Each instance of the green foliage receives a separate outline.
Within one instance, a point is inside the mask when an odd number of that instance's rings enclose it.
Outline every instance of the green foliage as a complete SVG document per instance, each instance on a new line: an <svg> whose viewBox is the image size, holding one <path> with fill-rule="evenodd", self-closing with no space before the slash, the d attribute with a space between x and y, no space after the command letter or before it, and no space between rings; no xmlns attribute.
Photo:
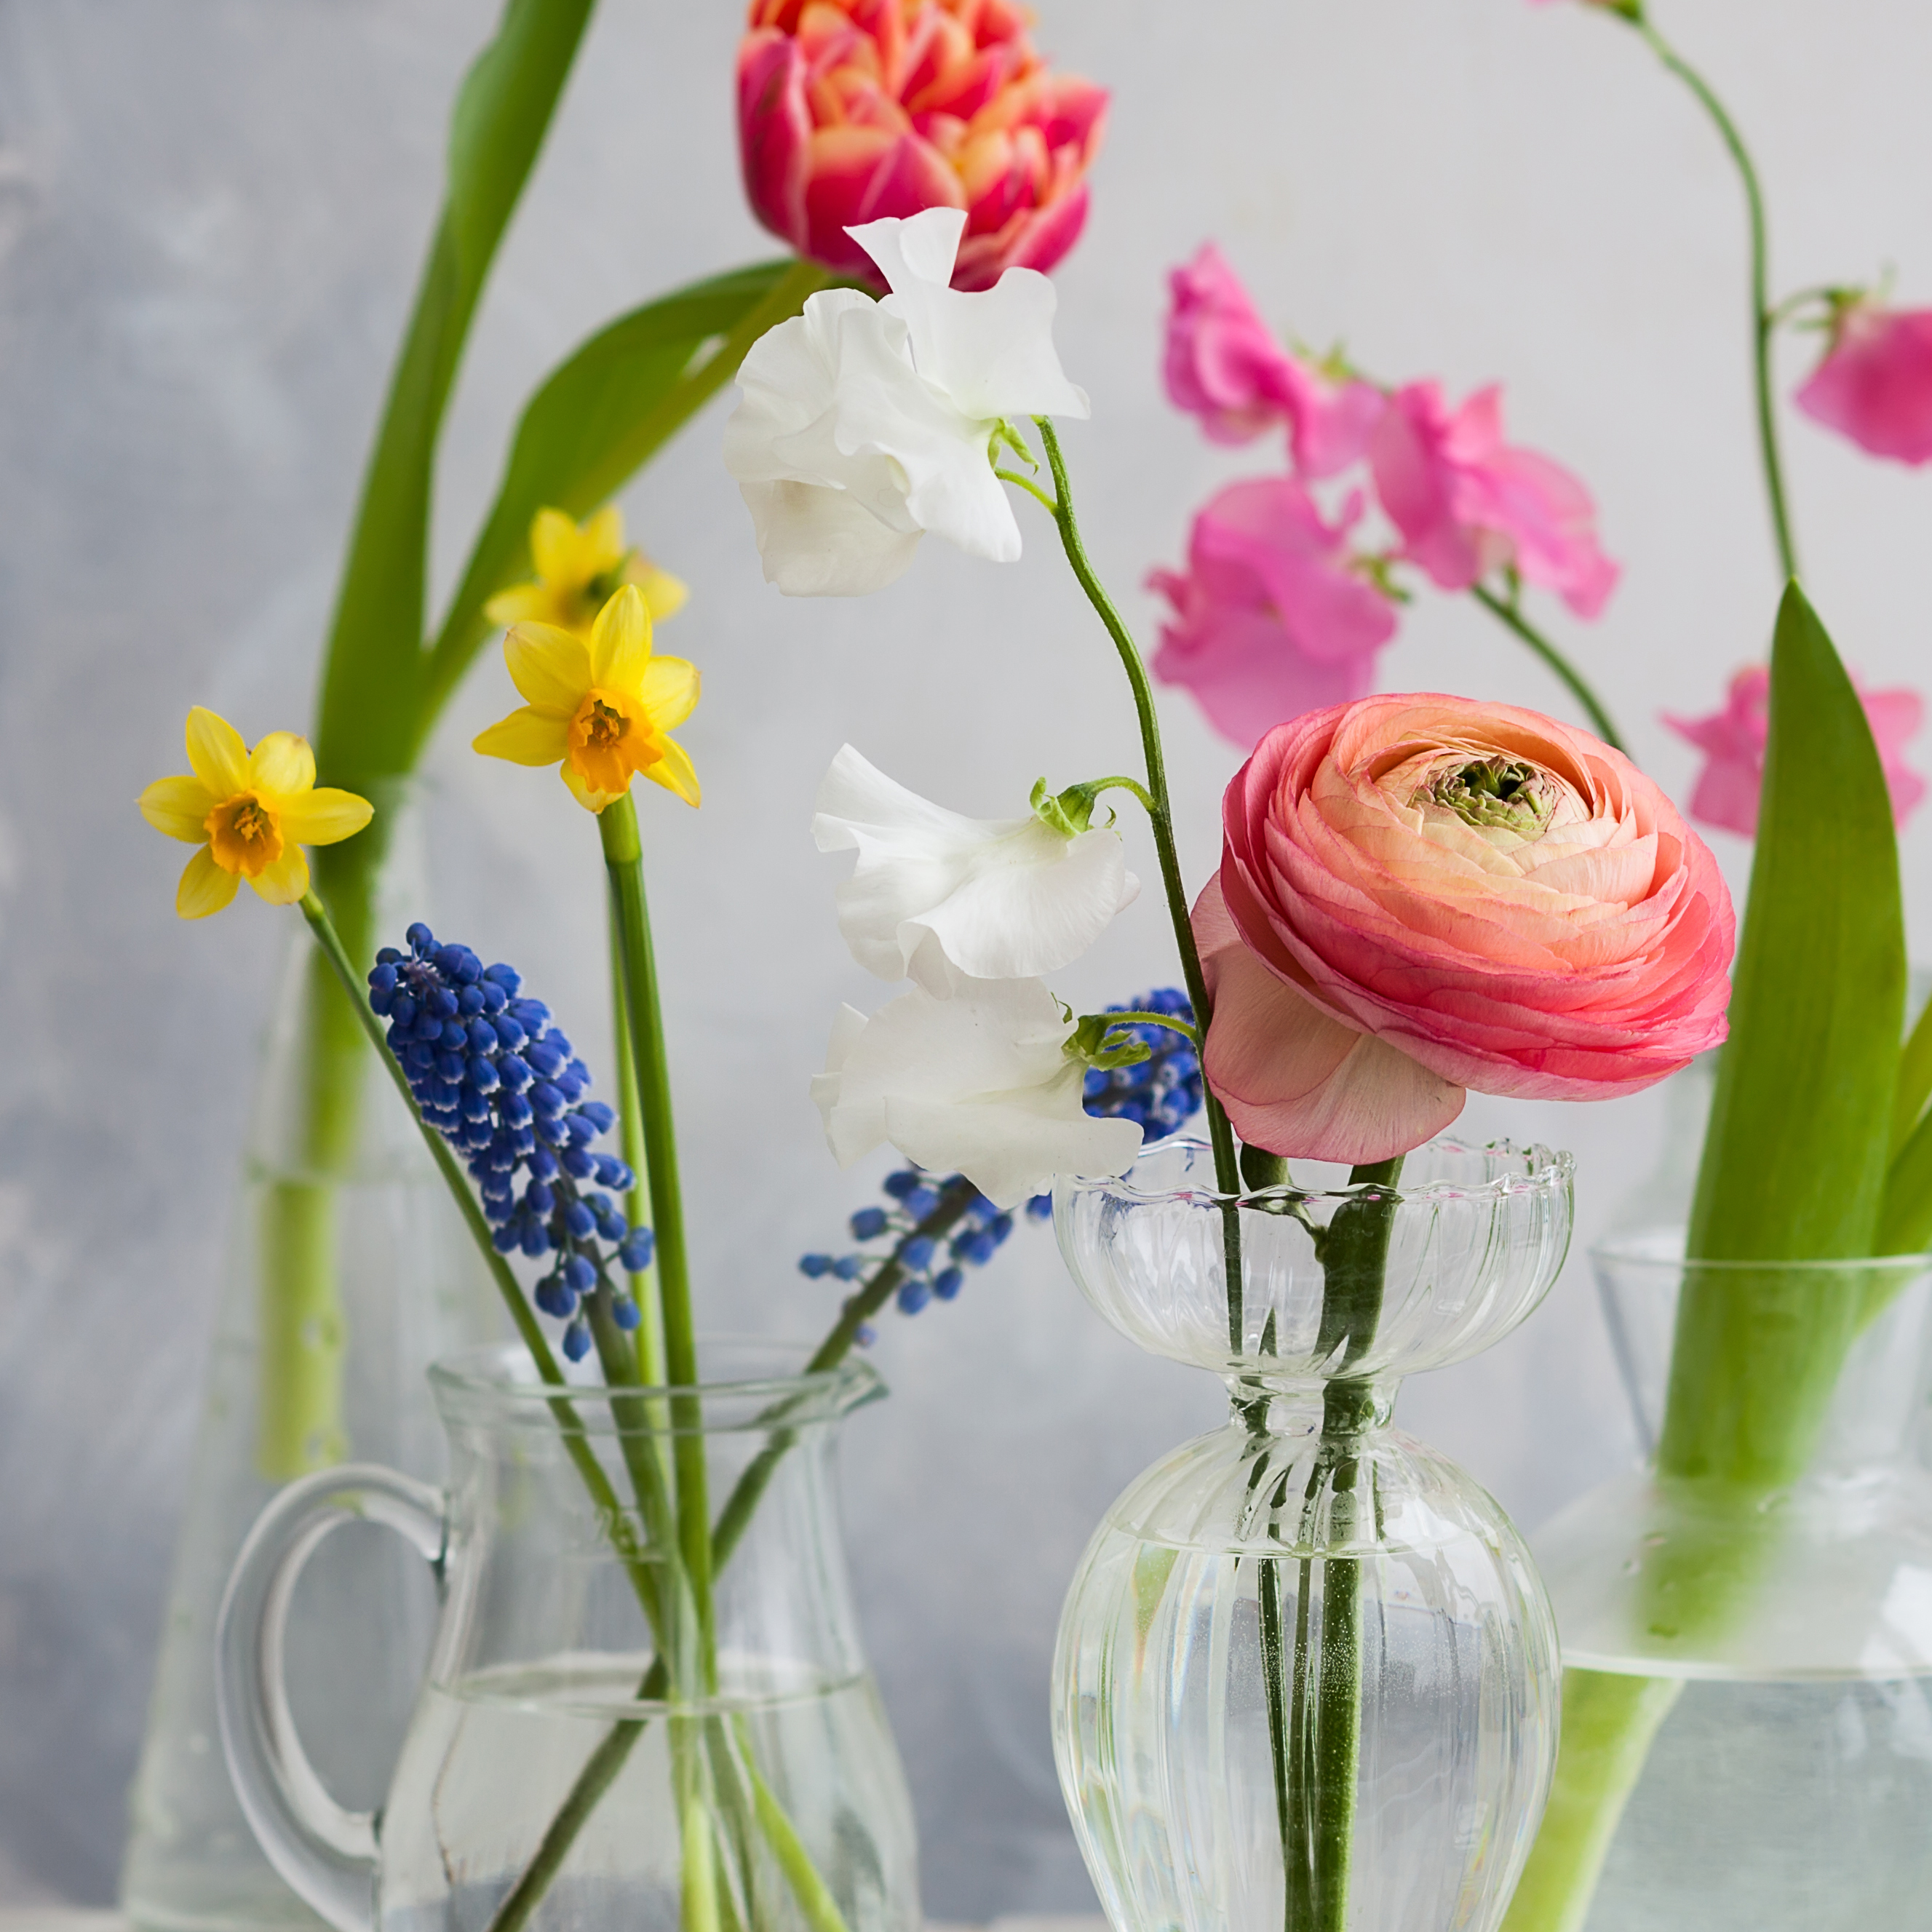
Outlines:
<svg viewBox="0 0 1932 1932"><path fill-rule="evenodd" d="M1889 796L1864 710L1822 626L1795 584L1786 591L1775 633L1766 766L1748 909L1735 969L1729 1043L1723 1051L1692 1218L1688 1253L1700 1259L1812 1260L1871 1255L1890 1153L1906 974L1899 875Z"/></svg>
<svg viewBox="0 0 1932 1932"><path fill-rule="evenodd" d="M473 313L494 254L541 146L591 10L591 0L508 0L495 35L468 70L452 114L446 201L432 241L365 479L325 662L316 737L318 762L328 782L365 789L379 777L406 769L414 722L411 693L424 630L428 546L436 441Z"/></svg>
<svg viewBox="0 0 1932 1932"><path fill-rule="evenodd" d="M490 630L482 608L492 594L530 574L528 528L537 509L551 506L580 518L608 499L736 372L752 342L798 308L827 278L816 265L787 258L738 270L686 286L629 312L592 336L555 369L531 398L517 429L499 494L473 548L428 668L418 724L423 735Z"/></svg>

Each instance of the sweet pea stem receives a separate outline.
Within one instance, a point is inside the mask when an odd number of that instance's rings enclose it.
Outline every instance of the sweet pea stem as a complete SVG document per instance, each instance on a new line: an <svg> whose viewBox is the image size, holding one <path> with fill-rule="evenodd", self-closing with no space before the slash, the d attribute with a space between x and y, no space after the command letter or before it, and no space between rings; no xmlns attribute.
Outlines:
<svg viewBox="0 0 1932 1932"><path fill-rule="evenodd" d="M1161 740L1150 682L1137 647L1087 556L1077 521L1064 458L1050 419L1035 418L1055 487L1052 500L1033 490L1052 514L1072 571L1115 645L1130 686L1138 716L1146 767L1145 800L1174 931L1196 1026L1204 1039L1211 1012L1178 857ZM1219 1189L1226 1194L1238 1193L1241 1186L1232 1130L1225 1112L1204 1076L1204 1096ZM1238 1227L1231 1233L1229 1289L1232 1336L1239 1348Z"/></svg>
<svg viewBox="0 0 1932 1932"><path fill-rule="evenodd" d="M1628 755L1627 748L1608 713L1589 686L1554 645L1523 616L1516 596L1501 597L1481 584L1471 585L1471 594L1553 670L1587 712L1598 736L1612 748Z"/></svg>
<svg viewBox="0 0 1932 1932"><path fill-rule="evenodd" d="M1787 581L1799 577L1798 563L1788 513L1772 388L1772 346L1780 314L1769 299L1767 220L1759 173L1736 124L1709 85L1670 44L1640 8L1620 13L1666 67L1690 89L1714 125L1738 172L1747 201L1750 244L1750 302L1756 413L1762 463L1781 574Z"/></svg>

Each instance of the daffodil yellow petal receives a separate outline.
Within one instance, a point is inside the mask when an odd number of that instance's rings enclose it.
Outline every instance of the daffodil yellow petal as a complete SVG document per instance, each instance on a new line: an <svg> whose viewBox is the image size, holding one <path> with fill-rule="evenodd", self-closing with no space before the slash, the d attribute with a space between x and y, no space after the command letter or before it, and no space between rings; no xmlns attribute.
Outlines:
<svg viewBox="0 0 1932 1932"><path fill-rule="evenodd" d="M599 813L623 794L607 794L590 787L567 760L560 767L560 775L564 783L579 803L592 813Z"/></svg>
<svg viewBox="0 0 1932 1932"><path fill-rule="evenodd" d="M625 584L606 603L593 625L589 646L592 682L602 688L627 692L636 692L652 654L652 628L649 610L635 585Z"/></svg>
<svg viewBox="0 0 1932 1932"><path fill-rule="evenodd" d="M472 748L481 754L528 766L541 766L562 761L568 748L568 720L526 706L482 732L472 742Z"/></svg>
<svg viewBox="0 0 1932 1932"><path fill-rule="evenodd" d="M578 532L580 563L586 577L597 575L614 567L623 557L626 550L622 514L616 505L608 505L584 523Z"/></svg>
<svg viewBox="0 0 1932 1932"><path fill-rule="evenodd" d="M694 808L700 804L700 786L692 764L682 747L668 737L662 741L662 755L658 760L642 768L644 776L674 793Z"/></svg>
<svg viewBox="0 0 1932 1932"><path fill-rule="evenodd" d="M674 574L644 560L640 571L633 580L636 582L654 623L664 621L676 614L688 600L688 587Z"/></svg>
<svg viewBox="0 0 1932 1932"><path fill-rule="evenodd" d="M167 777L156 781L145 789L138 802L142 814L154 829L170 837L193 844L205 844L208 837L205 822L216 801L198 779L183 776Z"/></svg>
<svg viewBox="0 0 1932 1932"><path fill-rule="evenodd" d="M292 904L301 899L309 887L310 874L306 859L300 847L292 841L286 844L280 855L248 880L254 890L265 901L274 904Z"/></svg>
<svg viewBox="0 0 1932 1932"><path fill-rule="evenodd" d="M554 621L556 600L550 591L541 583L525 583L501 591L488 600L484 606L485 617L493 624L506 626L532 622L546 622Z"/></svg>
<svg viewBox="0 0 1932 1932"><path fill-rule="evenodd" d="M217 801L224 800L250 788L248 750L239 734L226 720L203 707L194 706L189 712L185 730L186 751L191 770Z"/></svg>
<svg viewBox="0 0 1932 1932"><path fill-rule="evenodd" d="M656 730L668 730L685 722L694 708L700 697L700 674L693 663L680 658L654 656L645 667L638 692Z"/></svg>
<svg viewBox="0 0 1932 1932"><path fill-rule="evenodd" d="M309 790L282 801L278 816L284 839L302 845L320 845L338 842L358 833L369 824L374 813L371 802L351 792L330 787Z"/></svg>
<svg viewBox="0 0 1932 1932"><path fill-rule="evenodd" d="M233 899L238 885L238 876L218 866L206 844L191 857L180 879L176 899L176 913L184 920L208 916L225 908Z"/></svg>
<svg viewBox="0 0 1932 1932"><path fill-rule="evenodd" d="M553 584L574 573L578 547L578 534L576 524L565 512L548 507L538 510L530 528L530 545L532 560L538 578Z"/></svg>
<svg viewBox="0 0 1932 1932"><path fill-rule="evenodd" d="M520 623L506 634L504 647L506 665L517 689L530 706L568 716L574 714L591 682L590 656L583 640L569 631L543 623Z"/></svg>
<svg viewBox="0 0 1932 1932"><path fill-rule="evenodd" d="M314 754L306 739L288 732L274 732L265 736L254 747L249 760L250 788L257 791L286 795L305 792L314 784L316 770Z"/></svg>

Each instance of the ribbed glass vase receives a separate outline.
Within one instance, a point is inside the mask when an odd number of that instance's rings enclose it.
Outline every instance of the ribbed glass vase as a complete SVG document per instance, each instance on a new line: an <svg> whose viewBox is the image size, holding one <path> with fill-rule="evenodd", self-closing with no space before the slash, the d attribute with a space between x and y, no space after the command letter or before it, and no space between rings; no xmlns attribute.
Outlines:
<svg viewBox="0 0 1932 1932"><path fill-rule="evenodd" d="M1498 1505L1455 1464L1390 1424L1400 1378L1471 1356L1505 1336L1535 1307L1562 1267L1571 1227L1570 1161L1545 1150L1434 1143L1410 1156L1399 1185L1217 1193L1207 1147L1177 1140L1152 1148L1121 1180L1063 1180L1054 1210L1063 1255L1084 1293L1112 1324L1145 1348L1221 1376L1232 1396L1228 1424L1164 1456L1115 1502L1090 1544L1065 1603L1056 1654L1052 1715L1060 1780L1090 1871L1116 1932L1486 1932L1498 1922L1538 1823L1556 1750L1557 1658L1550 1610L1521 1540Z"/></svg>

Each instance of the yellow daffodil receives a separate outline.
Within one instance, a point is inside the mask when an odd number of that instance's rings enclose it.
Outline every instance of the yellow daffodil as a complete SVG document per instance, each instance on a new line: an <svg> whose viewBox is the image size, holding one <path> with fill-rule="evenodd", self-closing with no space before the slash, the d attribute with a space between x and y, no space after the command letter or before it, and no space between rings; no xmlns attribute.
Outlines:
<svg viewBox="0 0 1932 1932"><path fill-rule="evenodd" d="M664 621L682 608L688 596L686 585L635 549L626 545L622 512L610 505L578 525L560 509L539 509L531 525L529 542L538 580L506 590L488 601L484 613L494 624L537 622L587 635L597 615L613 595L627 583L636 586L653 621Z"/></svg>
<svg viewBox="0 0 1932 1932"><path fill-rule="evenodd" d="M477 752L530 766L559 764L562 779L581 804L596 813L626 794L638 772L697 806L700 800L698 781L688 754L666 734L690 715L699 698L700 681L697 668L684 659L652 655L651 615L638 587L627 585L611 598L597 616L587 640L566 628L538 622L518 624L506 635L504 652L512 679L528 704L475 739Z"/></svg>
<svg viewBox="0 0 1932 1932"><path fill-rule="evenodd" d="M183 918L204 917L226 907L244 877L259 896L274 904L297 902L308 892L310 872L301 846L335 843L360 832L374 814L368 801L344 790L316 788L314 757L306 740L288 732L272 732L250 751L231 724L198 706L188 714L185 732L187 756L194 775L160 778L145 789L138 805L147 822L168 836L199 846L179 880L176 909Z"/></svg>

